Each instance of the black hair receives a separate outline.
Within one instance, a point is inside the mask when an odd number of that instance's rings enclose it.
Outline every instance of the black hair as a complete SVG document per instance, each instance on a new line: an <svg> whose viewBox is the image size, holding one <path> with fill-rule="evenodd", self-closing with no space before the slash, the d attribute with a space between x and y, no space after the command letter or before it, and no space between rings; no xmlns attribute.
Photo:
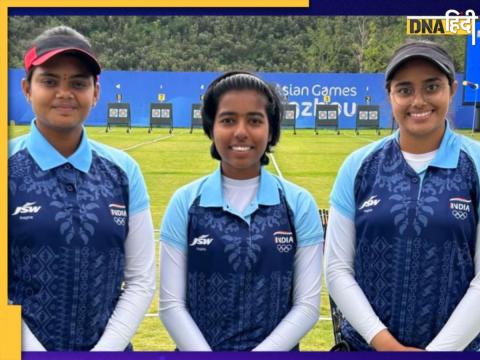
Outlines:
<svg viewBox="0 0 480 360"><path fill-rule="evenodd" d="M93 55L94 53L90 41L83 35L69 26L62 25L47 29L43 32L32 41L30 48L35 47L43 52L45 52L53 48L57 48L61 43L65 46L72 46L88 52ZM68 52L65 54L83 60L88 60L83 62L93 77L94 83L95 85L97 81L97 71L91 64L91 59L89 59L87 55L83 55L79 52ZM27 72L25 77L28 84L30 83L36 66L32 66Z"/></svg>
<svg viewBox="0 0 480 360"><path fill-rule="evenodd" d="M412 59L419 58L428 61L437 67L440 71L446 75L450 88L455 80L455 72L454 61L448 52L439 44L435 42L426 40L408 40L397 48L396 48L388 63L386 70L386 76L385 87L388 93L390 92L391 82L396 72Z"/></svg>
<svg viewBox="0 0 480 360"><path fill-rule="evenodd" d="M206 135L211 139L213 138L213 130L215 118L220 100L223 95L229 91L244 90L253 90L264 96L266 100L266 113L268 118L269 128L269 140L265 151L260 160L261 165L267 165L269 161L267 154L271 152L273 147L278 143L280 136L281 123L283 108L280 95L274 86L266 82L253 73L241 71L232 71L224 74L215 79L208 87L203 97L201 112L203 129ZM211 155L214 159L222 160L213 142L210 149Z"/></svg>

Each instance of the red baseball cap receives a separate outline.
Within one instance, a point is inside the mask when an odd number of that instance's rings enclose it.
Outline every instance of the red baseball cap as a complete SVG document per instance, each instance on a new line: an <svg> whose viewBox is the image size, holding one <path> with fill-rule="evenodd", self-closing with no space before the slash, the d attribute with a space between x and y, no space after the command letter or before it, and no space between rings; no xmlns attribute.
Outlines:
<svg viewBox="0 0 480 360"><path fill-rule="evenodd" d="M60 54L73 54L82 59L95 76L99 75L101 71L101 67L89 43L83 38L77 37L72 34L54 34L44 37L39 37L32 47L27 51L24 57L24 65L27 72L34 66L42 65L50 59Z"/></svg>

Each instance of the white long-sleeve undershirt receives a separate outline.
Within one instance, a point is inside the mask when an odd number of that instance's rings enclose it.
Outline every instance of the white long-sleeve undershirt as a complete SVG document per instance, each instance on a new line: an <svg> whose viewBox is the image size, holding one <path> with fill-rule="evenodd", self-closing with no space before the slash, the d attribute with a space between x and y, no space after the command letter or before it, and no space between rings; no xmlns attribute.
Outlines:
<svg viewBox="0 0 480 360"><path fill-rule="evenodd" d="M354 270L353 265L355 253L355 240L356 236L354 222L333 207L330 210L329 221L327 231L325 257L325 271L328 289L330 294L333 298L345 317L360 335L364 338L367 343L371 343L373 337L386 328L375 313L362 290L354 278ZM477 226L476 242L474 263L475 267L475 275L466 293L442 329L425 349L431 351L457 351L462 350L480 333L480 226Z"/></svg>
<svg viewBox="0 0 480 360"><path fill-rule="evenodd" d="M292 308L267 338L262 341L253 351L286 351L291 350L318 320L320 304L321 276L322 266L322 251L323 243L309 246L298 248L294 259L294 277L293 304ZM160 302L160 318L179 349L183 351L211 351L210 347L196 324L190 315L186 306L186 279L187 267L186 254L174 246L161 242Z"/></svg>
<svg viewBox="0 0 480 360"><path fill-rule="evenodd" d="M153 226L151 216L150 209L146 209L129 217L129 232L124 244L125 256L124 281L124 289L101 337L91 351L124 351L144 317L152 300L155 290L155 256ZM47 351L31 331L22 319L22 351Z"/></svg>

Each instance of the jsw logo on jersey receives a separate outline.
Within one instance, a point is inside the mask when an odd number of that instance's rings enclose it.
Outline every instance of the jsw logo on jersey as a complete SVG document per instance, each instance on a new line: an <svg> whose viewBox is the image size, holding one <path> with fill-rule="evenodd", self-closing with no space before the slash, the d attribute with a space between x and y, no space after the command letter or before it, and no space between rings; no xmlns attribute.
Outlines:
<svg viewBox="0 0 480 360"><path fill-rule="evenodd" d="M209 235L201 235L201 236L194 238L190 246L194 246L198 245L203 246L207 246L211 244L213 240L213 238L210 238Z"/></svg>
<svg viewBox="0 0 480 360"><path fill-rule="evenodd" d="M33 214L38 213L41 208L41 206L33 206L37 203L35 202L28 202L23 205L16 208L15 211L10 215L14 216L20 214Z"/></svg>
<svg viewBox="0 0 480 360"><path fill-rule="evenodd" d="M451 212L454 217L459 220L466 220L471 210L470 208L471 204L471 200L459 197L454 197L456 198L451 198L449 199Z"/></svg>
<svg viewBox="0 0 480 360"><path fill-rule="evenodd" d="M368 212L372 211L372 207L374 207L378 205L381 201L380 199L377 199L377 195L373 195L367 200L363 203L359 209L360 210L364 210L364 212Z"/></svg>

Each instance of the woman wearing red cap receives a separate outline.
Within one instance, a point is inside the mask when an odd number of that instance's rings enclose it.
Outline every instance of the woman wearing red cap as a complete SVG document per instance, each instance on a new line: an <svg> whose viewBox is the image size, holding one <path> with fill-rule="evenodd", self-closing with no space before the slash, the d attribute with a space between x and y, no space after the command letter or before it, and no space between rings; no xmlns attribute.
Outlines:
<svg viewBox="0 0 480 360"><path fill-rule="evenodd" d="M22 305L23 351L55 350L60 351L121 351L132 348L129 344L151 301L155 287L153 230L148 197L143 178L136 162L124 153L88 139L83 124L99 96L98 76L101 70L88 40L70 27L60 26L46 31L36 38L25 56L26 76L22 83L23 91L35 114L30 133L11 141L9 145L9 285L9 300L14 304Z"/></svg>
<svg viewBox="0 0 480 360"><path fill-rule="evenodd" d="M326 264L327 287L346 318L341 327L342 336L354 350L407 351L424 349L431 351L476 350L480 349L480 230L479 224L480 202L480 144L452 131L446 119L449 106L457 89L453 61L447 52L436 43L415 41L407 43L397 49L386 69L386 86L393 114L400 128L395 134L358 150L347 158L338 175L331 196L331 214L327 233Z"/></svg>

